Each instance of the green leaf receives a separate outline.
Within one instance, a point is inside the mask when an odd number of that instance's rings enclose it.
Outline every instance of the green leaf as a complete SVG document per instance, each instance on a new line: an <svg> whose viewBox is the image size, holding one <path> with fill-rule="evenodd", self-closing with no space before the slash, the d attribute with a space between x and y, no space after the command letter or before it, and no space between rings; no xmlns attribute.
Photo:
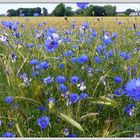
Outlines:
<svg viewBox="0 0 140 140"><path fill-rule="evenodd" d="M84 133L84 131L80 124L68 116L62 113L60 113L60 118L66 121L80 130Z"/></svg>

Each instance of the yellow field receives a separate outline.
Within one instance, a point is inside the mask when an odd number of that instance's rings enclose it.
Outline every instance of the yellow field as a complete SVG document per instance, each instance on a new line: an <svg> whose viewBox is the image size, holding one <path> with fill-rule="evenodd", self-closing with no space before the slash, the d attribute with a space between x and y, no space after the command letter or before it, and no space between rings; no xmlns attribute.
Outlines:
<svg viewBox="0 0 140 140"><path fill-rule="evenodd" d="M133 27L134 22L138 27L140 24L140 17L68 17L68 23L65 19L64 21L64 17L11 17L13 18L7 17L0 17L0 20L9 20L11 19L15 21L19 21L25 24L27 24L27 21L25 21L25 18L29 18L30 20L28 22L29 26L30 24L33 25L39 23L41 23L45 21L47 24L47 26L53 26L59 28L69 28L71 25L72 21L76 20L76 25L79 25L84 22L87 21L91 24L89 25L96 29L100 29L102 28L113 31L118 30L118 26L120 25L116 24L116 22L122 22L123 24L123 26L128 26ZM100 21L96 20L99 19Z"/></svg>

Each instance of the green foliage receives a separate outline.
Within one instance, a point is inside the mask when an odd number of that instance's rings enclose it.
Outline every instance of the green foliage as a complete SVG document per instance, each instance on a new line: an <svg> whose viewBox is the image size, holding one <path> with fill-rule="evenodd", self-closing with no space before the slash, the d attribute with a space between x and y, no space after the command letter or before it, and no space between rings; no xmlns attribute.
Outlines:
<svg viewBox="0 0 140 140"><path fill-rule="evenodd" d="M134 9L130 9L130 8L126 10L125 13L127 16L132 12L136 12L135 11Z"/></svg>
<svg viewBox="0 0 140 140"><path fill-rule="evenodd" d="M53 11L51 15L56 16L64 16L65 14L65 5L62 3L61 3L57 5Z"/></svg>
<svg viewBox="0 0 140 140"><path fill-rule="evenodd" d="M104 7L105 11L105 15L108 16L115 16L117 14L116 10L116 6L107 5L105 6Z"/></svg>

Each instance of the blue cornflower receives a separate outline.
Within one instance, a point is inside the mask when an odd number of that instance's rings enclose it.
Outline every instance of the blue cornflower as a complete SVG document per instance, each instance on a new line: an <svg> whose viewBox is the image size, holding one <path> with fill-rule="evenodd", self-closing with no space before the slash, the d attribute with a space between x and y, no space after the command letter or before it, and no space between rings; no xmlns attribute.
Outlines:
<svg viewBox="0 0 140 140"><path fill-rule="evenodd" d="M14 25L10 28L13 28L11 29L15 31L19 28L18 27L17 25Z"/></svg>
<svg viewBox="0 0 140 140"><path fill-rule="evenodd" d="M42 111L46 111L46 108L43 106L38 106L37 109L38 110L42 112Z"/></svg>
<svg viewBox="0 0 140 140"><path fill-rule="evenodd" d="M122 78L118 76L116 76L115 75L114 80L116 83L121 83L122 82Z"/></svg>
<svg viewBox="0 0 140 140"><path fill-rule="evenodd" d="M81 100L88 99L88 94L86 93L81 93L80 96Z"/></svg>
<svg viewBox="0 0 140 140"><path fill-rule="evenodd" d="M87 2L78 2L77 5L78 8L83 9L87 8L89 3Z"/></svg>
<svg viewBox="0 0 140 140"><path fill-rule="evenodd" d="M60 84L64 83L66 80L67 79L63 76L60 75L56 77L56 82Z"/></svg>
<svg viewBox="0 0 140 140"><path fill-rule="evenodd" d="M73 57L72 59L71 57L71 62L75 63L76 61L77 63L77 57Z"/></svg>
<svg viewBox="0 0 140 140"><path fill-rule="evenodd" d="M73 75L70 79L70 81L72 84L76 84L80 79L79 77L75 75L74 77Z"/></svg>
<svg viewBox="0 0 140 140"><path fill-rule="evenodd" d="M102 39L103 43L107 45L112 43L112 39L109 37L104 38Z"/></svg>
<svg viewBox="0 0 140 140"><path fill-rule="evenodd" d="M124 60L128 60L131 56L131 54L129 53L124 52L120 52L120 58L121 56Z"/></svg>
<svg viewBox="0 0 140 140"><path fill-rule="evenodd" d="M46 116L42 116L41 118L40 116L37 120L37 122L38 126L42 129L45 129L49 124L49 118Z"/></svg>
<svg viewBox="0 0 140 140"><path fill-rule="evenodd" d="M96 50L99 54L103 53L104 48L103 47L102 45L98 45L96 48Z"/></svg>
<svg viewBox="0 0 140 140"><path fill-rule="evenodd" d="M6 132L2 134L2 137L15 137L15 135L11 132Z"/></svg>
<svg viewBox="0 0 140 140"><path fill-rule="evenodd" d="M112 35L113 38L116 38L118 35L115 31Z"/></svg>
<svg viewBox="0 0 140 140"><path fill-rule="evenodd" d="M32 60L31 59L29 63L31 64L29 65L37 65L39 61L37 59L33 59Z"/></svg>
<svg viewBox="0 0 140 140"><path fill-rule="evenodd" d="M129 104L129 105L124 107L123 110L128 116L132 116L133 111L134 107L134 104Z"/></svg>
<svg viewBox="0 0 140 140"><path fill-rule="evenodd" d="M96 63L100 63L101 61L100 56L95 56L94 59L95 64Z"/></svg>
<svg viewBox="0 0 140 140"><path fill-rule="evenodd" d="M112 57L113 53L113 50L110 50L106 52L105 55L106 60L107 59L111 57Z"/></svg>
<svg viewBox="0 0 140 140"><path fill-rule="evenodd" d="M34 71L36 72L32 72L32 76L34 77L39 75L40 73L40 71Z"/></svg>
<svg viewBox="0 0 140 140"><path fill-rule="evenodd" d="M0 119L0 125L1 127L3 123Z"/></svg>
<svg viewBox="0 0 140 140"><path fill-rule="evenodd" d="M77 137L77 135L75 134L69 134L68 137Z"/></svg>
<svg viewBox="0 0 140 140"><path fill-rule="evenodd" d="M69 57L73 55L73 51L71 50L69 50L65 52L64 55L65 56Z"/></svg>
<svg viewBox="0 0 140 140"><path fill-rule="evenodd" d="M64 64L62 63L60 63L59 66L60 69L63 69L64 68Z"/></svg>
<svg viewBox="0 0 140 140"><path fill-rule="evenodd" d="M135 33L137 34L136 35L140 36L140 31L139 31Z"/></svg>
<svg viewBox="0 0 140 140"><path fill-rule="evenodd" d="M123 95L121 94L125 94L125 91L121 88L117 88L119 89L114 90L114 94L118 96Z"/></svg>
<svg viewBox="0 0 140 140"><path fill-rule="evenodd" d="M49 104L50 102L55 103L56 101L56 99L52 97L51 96L48 100Z"/></svg>
<svg viewBox="0 0 140 140"><path fill-rule="evenodd" d="M86 63L89 59L90 58L86 55L82 55L78 57L77 62L80 64Z"/></svg>
<svg viewBox="0 0 140 140"><path fill-rule="evenodd" d="M95 30L93 28L92 30L90 38L91 37L92 38L97 36L97 34Z"/></svg>
<svg viewBox="0 0 140 140"><path fill-rule="evenodd" d="M34 46L31 42L30 44L27 44L27 47L32 48Z"/></svg>
<svg viewBox="0 0 140 140"><path fill-rule="evenodd" d="M8 96L4 98L4 101L8 104L12 104L14 100L14 97L10 96Z"/></svg>
<svg viewBox="0 0 140 140"><path fill-rule="evenodd" d="M84 22L84 24L83 22L81 26L83 30L85 30L89 28L89 24L86 22Z"/></svg>
<svg viewBox="0 0 140 140"><path fill-rule="evenodd" d="M50 65L49 64L47 61L43 61L39 63L39 67L42 69L48 69Z"/></svg>
<svg viewBox="0 0 140 140"><path fill-rule="evenodd" d="M68 89L64 84L59 84L58 89L61 91L59 92L65 93L69 90Z"/></svg>
<svg viewBox="0 0 140 140"><path fill-rule="evenodd" d="M140 101L140 78L136 79L134 78L130 80L129 80L126 85L125 88L126 96L128 96L132 99L136 101Z"/></svg>
<svg viewBox="0 0 140 140"><path fill-rule="evenodd" d="M79 100L79 96L77 94L73 93L69 95L69 102L71 103L75 103Z"/></svg>
<svg viewBox="0 0 140 140"><path fill-rule="evenodd" d="M50 37L46 37L48 38L46 39L44 44L46 52L54 52L56 48L57 48L59 44L58 43L58 39L54 39Z"/></svg>
<svg viewBox="0 0 140 140"><path fill-rule="evenodd" d="M49 84L53 82L54 80L54 78L50 76L49 76L45 78L44 77L43 81L45 84Z"/></svg>

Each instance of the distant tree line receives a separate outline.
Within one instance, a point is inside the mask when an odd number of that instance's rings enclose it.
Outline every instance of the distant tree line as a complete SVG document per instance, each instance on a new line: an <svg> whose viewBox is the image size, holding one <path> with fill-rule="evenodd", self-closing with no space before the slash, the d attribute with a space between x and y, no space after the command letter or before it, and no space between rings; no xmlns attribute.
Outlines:
<svg viewBox="0 0 140 140"><path fill-rule="evenodd" d="M41 9L40 7L34 8L20 8L16 10L12 9L10 9L7 11L7 15L10 16L34 16L35 12L36 13L40 16L115 16L117 15L116 6L108 5L102 6L98 6L90 5L85 9L84 10L78 9L75 11L73 11L71 7L66 7L63 3L59 3L61 4L58 4L52 12L53 13L48 14L48 10L45 7ZM132 9L127 9L124 13L125 15L129 15L130 13L136 11Z"/></svg>

